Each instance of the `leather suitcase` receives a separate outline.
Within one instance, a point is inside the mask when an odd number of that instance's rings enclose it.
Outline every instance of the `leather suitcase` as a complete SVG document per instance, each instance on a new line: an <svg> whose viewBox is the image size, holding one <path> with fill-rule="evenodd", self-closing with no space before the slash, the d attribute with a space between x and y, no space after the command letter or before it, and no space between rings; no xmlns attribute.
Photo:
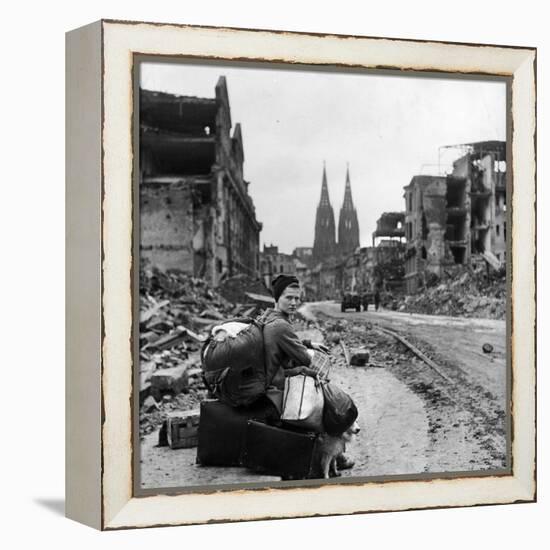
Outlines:
<svg viewBox="0 0 550 550"><path fill-rule="evenodd" d="M319 469L316 463L316 448L317 434L311 432L297 431L270 426L261 422L251 420L247 422L246 436L242 460L243 465L250 469L270 475L279 475L284 479L306 479L318 477Z"/></svg>
<svg viewBox="0 0 550 550"><path fill-rule="evenodd" d="M204 466L240 466L247 423L248 419L266 420L273 412L272 406L267 400L261 400L253 406L234 408L217 400L206 400L201 403L198 433L198 445L196 462Z"/></svg>

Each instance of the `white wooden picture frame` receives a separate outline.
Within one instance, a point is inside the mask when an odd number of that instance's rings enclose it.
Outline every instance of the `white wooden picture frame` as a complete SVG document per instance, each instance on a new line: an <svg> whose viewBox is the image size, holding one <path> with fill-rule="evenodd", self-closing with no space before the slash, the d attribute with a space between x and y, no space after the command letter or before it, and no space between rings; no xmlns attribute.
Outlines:
<svg viewBox="0 0 550 550"><path fill-rule="evenodd" d="M218 28L102 20L67 34L67 102L66 219L67 223L66 508L68 517L102 530L274 518L284 518L535 501L536 493L535 255L536 163L536 49L529 48ZM489 75L510 78L511 94L512 210L509 340L512 373L511 404L513 423L511 443L512 474L451 479L413 480L206 492L135 497L133 493L133 356L132 352L133 272L133 72L135 55L332 66L393 71Z"/></svg>

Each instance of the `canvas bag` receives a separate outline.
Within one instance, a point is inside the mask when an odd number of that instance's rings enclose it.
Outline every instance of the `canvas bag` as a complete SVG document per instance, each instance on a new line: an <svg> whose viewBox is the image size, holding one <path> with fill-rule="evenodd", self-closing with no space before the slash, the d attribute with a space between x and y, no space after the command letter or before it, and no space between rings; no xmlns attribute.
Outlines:
<svg viewBox="0 0 550 550"><path fill-rule="evenodd" d="M324 398L321 383L318 379L304 375L291 376L286 378L283 395L283 402L281 418L284 422L297 426L319 432L323 432L323 420Z"/></svg>
<svg viewBox="0 0 550 550"><path fill-rule="evenodd" d="M327 383L322 384L322 392L324 396L323 424L326 432L330 435L340 435L348 429L358 417L358 410L351 397L345 392L333 384Z"/></svg>

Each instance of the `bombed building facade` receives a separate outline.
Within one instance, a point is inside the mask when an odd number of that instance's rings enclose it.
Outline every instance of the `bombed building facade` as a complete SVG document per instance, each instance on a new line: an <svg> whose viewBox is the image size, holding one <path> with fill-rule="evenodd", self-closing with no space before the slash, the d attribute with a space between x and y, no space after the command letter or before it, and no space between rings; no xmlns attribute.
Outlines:
<svg viewBox="0 0 550 550"><path fill-rule="evenodd" d="M413 294L425 284L427 276L441 277L446 267L454 265L469 265L479 262L488 262L495 270L504 265L506 245L506 143L497 141L487 141L459 146L467 152L453 163L453 171L445 176L414 176L404 190L406 208L405 219L405 233L407 244L405 267L406 291Z"/></svg>
<svg viewBox="0 0 550 550"><path fill-rule="evenodd" d="M293 251L293 256L301 262L307 266L311 266L313 262L313 247L296 247Z"/></svg>
<svg viewBox="0 0 550 550"><path fill-rule="evenodd" d="M236 124L231 135L232 123L226 81L223 75L217 82L214 98L182 96L140 89L140 256L161 269L177 268L194 276L204 278L215 286L223 277L242 273L254 277L259 277L259 236L262 226L256 218L254 205L248 191L249 183L243 177L244 150L240 124Z"/></svg>
<svg viewBox="0 0 550 550"><path fill-rule="evenodd" d="M278 247L272 244L268 246L264 244L263 250L260 254L260 268L262 279L267 289L271 288L271 282L276 276L283 273L286 274L296 275L297 269L297 264L298 260L292 255L283 253L279 251Z"/></svg>
<svg viewBox="0 0 550 550"><path fill-rule="evenodd" d="M405 212L384 212L377 221L376 229L372 235L372 246L374 247L382 241L380 240L396 240L401 243L405 238Z"/></svg>

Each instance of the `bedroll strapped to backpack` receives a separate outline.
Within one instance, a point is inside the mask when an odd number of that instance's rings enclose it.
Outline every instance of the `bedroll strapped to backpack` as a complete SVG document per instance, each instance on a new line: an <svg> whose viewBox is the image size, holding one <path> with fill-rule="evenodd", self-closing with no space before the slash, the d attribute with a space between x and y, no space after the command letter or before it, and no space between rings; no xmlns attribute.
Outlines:
<svg viewBox="0 0 550 550"><path fill-rule="evenodd" d="M213 395L225 403L233 407L249 405L263 395L269 382L266 380L265 367L263 329L264 324L261 319L241 318L227 321L214 328L211 334L204 344L201 353L202 367L206 383Z"/></svg>

